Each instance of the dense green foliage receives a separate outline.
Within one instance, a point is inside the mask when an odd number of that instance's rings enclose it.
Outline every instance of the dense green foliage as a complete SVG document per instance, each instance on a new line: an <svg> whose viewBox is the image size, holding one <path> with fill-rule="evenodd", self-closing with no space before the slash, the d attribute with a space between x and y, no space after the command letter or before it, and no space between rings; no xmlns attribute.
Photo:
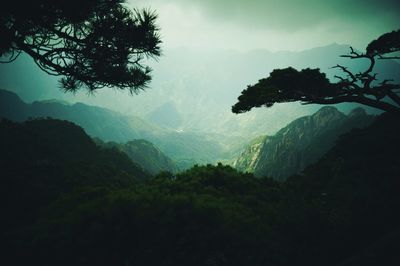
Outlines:
<svg viewBox="0 0 400 266"><path fill-rule="evenodd" d="M0 166L1 170L0 187L1 200L3 209L7 214L2 217L1 223L2 233L6 232L21 225L29 224L36 218L40 209L57 198L60 194L69 192L79 187L106 186L112 188L122 188L133 185L140 180L146 179L149 175L136 165L124 154L115 149L100 149L95 144L85 133L82 129L69 122L57 120L49 119L45 120L32 120L19 124L3 119L0 124Z"/></svg>
<svg viewBox="0 0 400 266"><path fill-rule="evenodd" d="M367 54L372 55L376 55L389 54L391 53L400 51L400 29L398 30L386 33L380 36L380 37L368 44L367 49L366 47Z"/></svg>
<svg viewBox="0 0 400 266"><path fill-rule="evenodd" d="M85 185L69 189L43 203L40 213L28 221L21 213L23 204L32 204L24 195L40 198L42 194L27 192L27 183L21 182L16 186L4 185L1 196L18 194L18 197L3 200L8 206L3 213L10 223L2 225L3 240L8 247L7 253L12 260L8 265L224 265L340 265L398 265L400 259L394 249L399 239L400 217L397 212L400 207L400 168L398 120L388 116L383 116L367 129L356 130L341 138L335 147L321 160L307 169L303 175L293 177L283 184L268 178L257 179L250 174L242 174L227 166L198 166L176 175L166 172L144 182L115 185L113 180L88 184L84 177L80 179ZM4 121L3 131L24 126ZM73 139L75 134L47 130L54 137L68 135ZM18 172L20 158L13 157L8 162L14 161L14 166L7 168ZM24 124L37 126L50 121L32 121ZM53 188L46 186L45 191L61 189L55 183ZM66 127L65 122L59 122L60 129ZM37 176L31 180L31 184L36 184Z"/></svg>

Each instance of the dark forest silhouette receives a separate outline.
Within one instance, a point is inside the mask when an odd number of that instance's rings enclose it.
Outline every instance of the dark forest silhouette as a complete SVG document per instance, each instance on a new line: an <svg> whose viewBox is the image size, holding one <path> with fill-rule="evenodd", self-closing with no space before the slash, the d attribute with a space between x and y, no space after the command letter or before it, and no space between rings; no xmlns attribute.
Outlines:
<svg viewBox="0 0 400 266"><path fill-rule="evenodd" d="M0 244L4 253L2 260L4 265L245 265L273 265L277 266L298 265L318 266L325 265L399 265L398 245L400 217L397 212L400 207L399 178L400 157L398 153L398 119L384 114L368 128L356 130L342 137L334 148L315 164L306 169L303 174L290 177L285 183L268 178L256 178L251 174L240 173L228 166L197 166L176 175L166 172L153 177L146 175L123 154L114 149L101 149L77 126L69 122L49 119L28 121L20 124L4 120L0 123L0 146L10 152L0 154L1 178L0 195L2 211L0 223Z"/></svg>

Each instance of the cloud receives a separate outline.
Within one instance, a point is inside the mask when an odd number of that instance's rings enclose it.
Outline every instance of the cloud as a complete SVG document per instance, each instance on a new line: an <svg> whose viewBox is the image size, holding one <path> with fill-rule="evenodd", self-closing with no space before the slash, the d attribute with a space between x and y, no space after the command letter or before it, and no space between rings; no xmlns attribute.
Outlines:
<svg viewBox="0 0 400 266"><path fill-rule="evenodd" d="M169 0L172 2L188 6L194 6L203 11L205 15L212 19L224 21L228 21L246 26L257 27L267 27L278 28L282 30L295 31L307 27L313 27L334 21L342 21L350 23L355 22L364 22L367 24L377 20L388 24L392 24L400 20L400 1L396 0L289 0L217 0Z"/></svg>
<svg viewBox="0 0 400 266"><path fill-rule="evenodd" d="M334 42L349 43L362 48L371 40L386 32L400 28L400 1L395 0L245 0L131 0L131 3L154 7L158 11L167 42L172 43L176 42L198 44L206 43L204 36L209 35L213 46L225 43L233 48L246 46L259 48L264 47L270 49L283 48L294 50L305 48L309 45L316 46Z"/></svg>

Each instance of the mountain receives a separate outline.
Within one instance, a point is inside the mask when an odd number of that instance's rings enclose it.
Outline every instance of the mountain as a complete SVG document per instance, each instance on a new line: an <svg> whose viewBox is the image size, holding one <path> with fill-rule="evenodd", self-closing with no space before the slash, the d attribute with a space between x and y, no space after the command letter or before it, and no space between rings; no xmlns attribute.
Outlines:
<svg viewBox="0 0 400 266"><path fill-rule="evenodd" d="M23 102L15 93L4 90L0 90L0 116L9 119L20 122L24 121L30 117L49 117L71 121L82 127L90 136L99 138L104 141L125 142L137 139L144 139L153 143L165 154L177 163L179 169L185 169L189 168L195 164L200 164L213 163L218 160L231 159L231 150L235 150L243 144L243 138L239 138L234 136L226 136L211 134L179 130L157 126L136 116L124 115L108 109L94 106L90 106L82 103L68 104L57 100L45 101L36 101L30 104Z"/></svg>
<svg viewBox="0 0 400 266"><path fill-rule="evenodd" d="M292 175L300 172L307 166L315 162L327 152L334 144L338 137L354 128L359 128L367 126L374 120L374 116L367 115L363 109L359 108L354 109L347 115L340 112L334 107L327 106L322 108L314 114L310 116L306 116L295 120L272 136L264 136L254 139L235 161L233 164L238 170L252 172L257 176L268 176L279 180L283 180Z"/></svg>
<svg viewBox="0 0 400 266"><path fill-rule="evenodd" d="M161 172L166 171L176 173L178 169L174 162L168 157L158 148L152 143L148 141L142 139L134 140L123 143L109 142L105 143L98 139L96 139L96 143L103 147L110 148L115 148L125 153L132 161L136 163L142 167L148 172L153 175L155 175Z"/></svg>
<svg viewBox="0 0 400 266"><path fill-rule="evenodd" d="M177 110L173 102L167 102L156 109L147 115L147 120L157 125L173 129L179 129L179 128L182 124L183 120L181 115Z"/></svg>
<svg viewBox="0 0 400 266"><path fill-rule="evenodd" d="M110 109L128 115L133 115L145 118L154 113L156 121L160 121L163 109L175 115L166 125L173 125L172 128L188 132L215 133L225 135L233 135L248 138L253 138L263 134L272 135L293 120L306 115L310 115L318 110L321 106L311 105L305 106L294 103L276 105L271 108L257 108L248 113L239 115L232 114L230 110L240 93L247 85L256 83L259 79L267 77L272 70L278 68L285 68L291 66L298 69L310 67L319 68L328 75L330 79L335 80L334 75L342 75L338 69L332 69L337 63L348 67L356 73L363 70L368 64L367 60L350 60L339 56L349 52L349 45L332 44L296 52L283 51L279 52L272 52L265 50L257 50L246 52L212 49L204 51L196 49L165 49L162 56L158 62L151 63L153 70L153 78L149 88L137 95L131 95L125 91L108 89L100 90L93 95L89 95L83 90L75 94L65 93L58 89L57 77L52 77L40 70L28 56L22 55L13 63L0 65L0 87L15 92L25 101L29 102L53 98L66 100L70 102L82 102L86 104ZM400 80L400 64L393 60L377 60L376 70L378 74L377 79L389 79ZM358 106L352 104L340 104L337 109L346 113ZM372 109L365 109L370 113Z"/></svg>
<svg viewBox="0 0 400 266"><path fill-rule="evenodd" d="M65 193L85 187L102 187L125 188L133 186L139 182L147 179L151 176L139 166L135 164L123 153L115 149L100 149L84 131L81 127L67 121L48 119L29 120L22 123L17 123L4 119L0 119L0 193L2 197L2 202L9 204L13 202L15 209L9 210L14 214L1 222L10 220L14 216L21 217L8 226L15 226L15 223L25 223L31 220L43 205Z"/></svg>
<svg viewBox="0 0 400 266"><path fill-rule="evenodd" d="M228 166L197 166L173 176L164 173L150 179L123 153L114 148L99 148L83 130L70 122L51 119L30 120L23 123L15 123L5 119L0 122L0 207L2 211L0 222L0 242L7 265L88 265L307 265L311 266L330 265L360 266L365 265L399 265L400 256L398 252L400 216L400 193L399 118L384 114L379 117L367 128L353 130L341 136L329 152L299 175L293 176L282 182L267 178L256 178L251 174L240 173ZM359 108L346 117L335 109L325 108L307 120L321 124L321 131L328 122L344 120L353 123L366 114ZM146 182L136 182L140 177Z"/></svg>
<svg viewBox="0 0 400 266"><path fill-rule="evenodd" d="M250 140L261 135L271 136L292 121L303 116L310 115L320 109L319 105L302 105L298 103L277 104L270 108L256 108L247 113L236 115L231 112L231 106L236 102L240 92L250 84L254 84L260 79L268 76L273 69L291 66L299 69L308 67L319 68L333 80L335 75L342 75L339 70L330 68L339 63L356 72L362 71L368 64L367 60L350 60L339 56L349 52L348 45L333 44L297 52L271 52L264 50L258 50L246 52L219 50L200 51L196 49L166 49L158 62L152 63L153 77L148 89L136 95L131 95L126 91L109 89L99 90L93 95L89 95L83 90L75 94L65 93L58 89L57 77L50 76L40 70L28 56L22 55L13 63L0 65L0 87L16 92L26 102L36 102L37 108L43 110L36 115L56 117L52 112L42 111L52 106L49 102L43 106L42 100L55 98L69 102L82 102L77 104L61 105L69 112L73 109L82 109L71 117L63 115L56 118L71 120L84 128L89 135L99 137L105 141L126 142L135 139L144 139L153 143L164 153L178 164L181 169L185 169L195 164L199 164L231 161L237 150ZM377 79L389 79L400 80L400 64L393 60L378 60L376 65ZM336 106L341 111L347 114L358 105L344 103ZM377 113L377 111L366 107L367 113ZM93 106L101 107L108 112L103 113ZM228 139L230 144L226 145Z"/></svg>
<svg viewBox="0 0 400 266"><path fill-rule="evenodd" d="M0 185L2 214L0 221L0 242L3 248L4 261L13 261L7 265L89 265L101 266L116 265L252 265L365 266L398 266L400 259L398 249L400 237L400 192L399 118L381 115L368 128L356 129L340 137L332 149L300 175L293 176L282 182L267 178L256 178L251 174L240 173L228 166L197 166L173 176L164 173L137 185L123 187L113 186L97 187L95 182L92 187L83 187L74 191L63 193L58 199L48 201L45 208L40 208L36 220L26 215L33 209L38 209L34 203L44 195L36 192L28 202L25 197L32 191L28 184L35 184L38 189L44 185L36 178L34 182L28 178L16 186ZM356 110L354 115L361 115L362 110ZM46 185L42 191L51 191ZM2 174L0 180L9 177ZM21 142L25 139L17 136Z"/></svg>
<svg viewBox="0 0 400 266"><path fill-rule="evenodd" d="M17 123L4 119L0 119L0 208L5 212L0 221L0 243L5 248L3 240L11 244L15 236L8 233L14 230L20 231L23 226L29 225L38 218L41 211L52 202L68 193L87 188L92 190L125 189L135 186L150 178L150 175L139 166L135 164L123 153L115 149L102 149L98 147L82 128L68 121L49 119L28 120L22 123ZM12 262L7 265L14 265Z"/></svg>
<svg viewBox="0 0 400 266"><path fill-rule="evenodd" d="M253 172L257 165L260 159L262 150L263 150L264 144L266 142L267 136L259 136L251 141L241 152L238 157L233 163L233 166L239 170L243 172Z"/></svg>
<svg viewBox="0 0 400 266"><path fill-rule="evenodd" d="M56 100L36 101L30 104L25 103L14 93L4 90L0 90L0 116L16 121L20 122L32 117L49 117L66 120L73 122L84 128L89 135L97 137L107 141L126 141L131 139L138 138L156 128L138 117L132 116L124 116L116 112L103 108L88 105L81 103L70 104Z"/></svg>
<svg viewBox="0 0 400 266"><path fill-rule="evenodd" d="M191 131L241 136L251 138L264 134L271 135L295 119L306 115L310 115L319 109L319 105L312 105L306 106L295 103L277 105L272 108L255 108L249 113L237 115L231 113L231 106L236 102L240 92L250 84L256 83L259 79L267 77L273 69L291 66L298 69L310 67L319 68L333 80L335 75L343 75L336 69L331 68L337 64L342 64L357 72L361 71L367 67L367 61L361 60L350 60L339 56L349 52L349 46L336 44L325 46L297 52L272 52L261 50L246 52L219 50L202 51L187 49L172 49L165 51L165 55L156 63L152 66L154 70L154 78L151 84L152 89L147 91L138 97L126 98L120 102L132 112L149 113L168 103L172 103L174 107L181 115L182 120L180 128L187 132ZM379 60L377 67L378 79L391 77L400 81L400 65L394 61L383 62ZM353 104L342 104L337 108L346 113L358 106Z"/></svg>

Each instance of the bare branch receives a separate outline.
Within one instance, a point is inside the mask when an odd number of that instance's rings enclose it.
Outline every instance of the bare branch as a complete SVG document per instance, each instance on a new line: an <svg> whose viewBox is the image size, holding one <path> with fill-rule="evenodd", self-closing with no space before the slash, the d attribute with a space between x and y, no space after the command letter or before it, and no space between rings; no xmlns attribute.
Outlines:
<svg viewBox="0 0 400 266"><path fill-rule="evenodd" d="M400 56L388 56L378 55L378 59L386 60L390 59L388 60L393 59L400 59Z"/></svg>
<svg viewBox="0 0 400 266"><path fill-rule="evenodd" d="M19 50L16 52L13 50L12 49L11 55L10 55L8 60L5 61L1 61L0 59L0 63L10 63L16 60L19 56L21 54L21 50Z"/></svg>
<svg viewBox="0 0 400 266"><path fill-rule="evenodd" d="M394 113L400 115L400 108L389 103L381 101L379 101L365 97L361 96L352 96L348 95L350 96L343 96L331 98L327 99L328 98L321 98L308 102L304 102L301 104L316 104L314 103L321 104L335 104L347 102L353 102L358 103L369 106L389 112Z"/></svg>
<svg viewBox="0 0 400 266"><path fill-rule="evenodd" d="M393 101L397 103L398 106L400 106L400 99L399 95L395 93L391 90L388 90L387 94Z"/></svg>
<svg viewBox="0 0 400 266"><path fill-rule="evenodd" d="M348 75L352 80L353 82L357 80L357 79L352 72L348 70L348 68L338 64L335 66L331 68L338 68L340 69L347 74L348 74Z"/></svg>

